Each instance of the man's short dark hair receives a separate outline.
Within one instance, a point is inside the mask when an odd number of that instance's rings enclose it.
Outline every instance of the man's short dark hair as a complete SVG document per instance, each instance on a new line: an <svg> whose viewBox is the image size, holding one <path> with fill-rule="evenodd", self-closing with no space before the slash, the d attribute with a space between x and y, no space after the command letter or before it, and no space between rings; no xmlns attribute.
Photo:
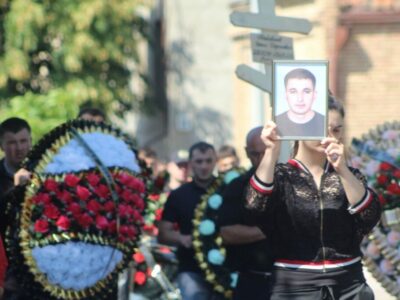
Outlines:
<svg viewBox="0 0 400 300"><path fill-rule="evenodd" d="M16 117L12 117L3 121L0 125L0 142L3 138L5 133L8 132L17 133L23 129L27 129L30 134L31 132L31 128L27 121L23 119Z"/></svg>
<svg viewBox="0 0 400 300"><path fill-rule="evenodd" d="M82 115L87 114L94 116L98 116L104 118L102 119L106 119L106 117L104 111L98 108L92 107L86 107L79 110L78 117L79 119Z"/></svg>
<svg viewBox="0 0 400 300"><path fill-rule="evenodd" d="M286 87L289 80L292 79L308 79L312 81L313 87L315 87L316 81L316 79L313 73L306 69L301 68L297 68L297 69L292 70L285 75L284 81L285 87Z"/></svg>
<svg viewBox="0 0 400 300"><path fill-rule="evenodd" d="M234 147L230 145L224 145L220 147L217 154L217 158L220 159L226 158L229 157L237 157L237 153Z"/></svg>
<svg viewBox="0 0 400 300"><path fill-rule="evenodd" d="M189 159L192 159L193 155L193 152L196 150L198 150L203 153L210 149L215 152L215 148L210 144L203 141L199 142L198 142L192 145L189 150Z"/></svg>

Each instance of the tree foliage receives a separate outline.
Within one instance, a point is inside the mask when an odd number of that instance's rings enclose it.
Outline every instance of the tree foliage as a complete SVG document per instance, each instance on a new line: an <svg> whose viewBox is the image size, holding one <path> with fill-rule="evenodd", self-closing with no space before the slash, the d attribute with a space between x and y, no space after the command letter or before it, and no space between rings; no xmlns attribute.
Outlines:
<svg viewBox="0 0 400 300"><path fill-rule="evenodd" d="M136 73L136 80L144 80L137 70L138 59L137 44L145 37L146 23L136 12L140 0L40 0L19 0L5 1L0 0L0 100L11 105L11 110L20 116L25 111L28 118L35 116L46 117L46 122L51 122L53 116L69 118L76 114L78 108L74 108L88 101L118 114L130 109L138 109L144 104L143 96L134 95L130 87L132 75ZM28 105L33 107L44 105L30 110Z"/></svg>
<svg viewBox="0 0 400 300"><path fill-rule="evenodd" d="M33 141L35 142L46 133L48 132L65 121L76 117L78 113L78 107L73 100L74 96L70 94L66 93L62 90L53 89L45 95L35 94L31 92L27 92L24 96L15 96L7 105L6 109L4 103L1 108L1 120L3 120L10 117L17 116L26 120L29 122L32 129L32 133Z"/></svg>

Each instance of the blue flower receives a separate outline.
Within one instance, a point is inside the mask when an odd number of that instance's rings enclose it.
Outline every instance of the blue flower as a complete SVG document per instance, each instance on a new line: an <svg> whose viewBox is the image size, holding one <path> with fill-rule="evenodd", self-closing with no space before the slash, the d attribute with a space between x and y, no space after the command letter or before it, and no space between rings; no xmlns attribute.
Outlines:
<svg viewBox="0 0 400 300"><path fill-rule="evenodd" d="M208 219L206 219L201 222L199 226L199 230L202 235L210 235L214 233L215 231L215 223L212 221Z"/></svg>
<svg viewBox="0 0 400 300"><path fill-rule="evenodd" d="M231 181L240 176L240 173L239 172L235 170L230 170L232 171L227 172L224 177L224 182L225 184L229 184Z"/></svg>
<svg viewBox="0 0 400 300"><path fill-rule="evenodd" d="M222 265L225 260L225 256L217 249L213 249L209 251L207 257L209 262L215 265Z"/></svg>
<svg viewBox="0 0 400 300"><path fill-rule="evenodd" d="M238 273L236 272L230 274L231 281L230 286L233 288L235 288L237 284L238 277Z"/></svg>
<svg viewBox="0 0 400 300"><path fill-rule="evenodd" d="M208 201L208 205L212 208L216 210L221 206L223 200L221 196L222 195L217 194L213 194L213 195L209 197Z"/></svg>

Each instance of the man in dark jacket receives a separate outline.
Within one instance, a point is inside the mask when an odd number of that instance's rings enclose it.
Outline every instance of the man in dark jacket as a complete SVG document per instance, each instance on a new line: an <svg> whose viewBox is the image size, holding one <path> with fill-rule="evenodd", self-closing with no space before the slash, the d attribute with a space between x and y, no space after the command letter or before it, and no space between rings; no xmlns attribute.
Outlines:
<svg viewBox="0 0 400 300"><path fill-rule="evenodd" d="M5 235L5 231L8 224L8 219L5 212L7 206L6 199L6 195L11 192L15 185L24 184L29 180L29 171L20 168L20 164L26 157L32 146L31 133L31 129L28 123L23 119L15 117L11 117L3 121L0 125L0 144L1 148L4 153L4 158L0 162L0 232L3 239ZM18 287L17 287L13 273L12 265L9 265L9 268L7 272L5 286L4 299L17 300L28 299L24 296L22 296L22 290ZM18 172L18 180L14 182L14 175Z"/></svg>

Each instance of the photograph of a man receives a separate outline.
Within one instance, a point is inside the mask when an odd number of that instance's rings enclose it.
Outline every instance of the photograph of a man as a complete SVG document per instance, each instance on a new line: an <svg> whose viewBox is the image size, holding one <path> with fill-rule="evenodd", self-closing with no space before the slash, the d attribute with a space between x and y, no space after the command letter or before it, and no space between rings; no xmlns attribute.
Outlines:
<svg viewBox="0 0 400 300"><path fill-rule="evenodd" d="M282 111L282 107L286 107L286 111L280 112L274 106L275 116L275 120L279 134L282 139L292 139L296 140L300 139L304 140L311 139L321 139L326 135L326 111L324 108L324 100L326 104L326 85L324 92L319 95L317 90L316 77L310 70L304 67L300 67L292 69L286 73L283 79L279 79L284 85L282 92L277 94L274 103L275 106L280 106L280 111ZM323 101L319 104L319 110L325 113L318 112L314 107L317 101Z"/></svg>

